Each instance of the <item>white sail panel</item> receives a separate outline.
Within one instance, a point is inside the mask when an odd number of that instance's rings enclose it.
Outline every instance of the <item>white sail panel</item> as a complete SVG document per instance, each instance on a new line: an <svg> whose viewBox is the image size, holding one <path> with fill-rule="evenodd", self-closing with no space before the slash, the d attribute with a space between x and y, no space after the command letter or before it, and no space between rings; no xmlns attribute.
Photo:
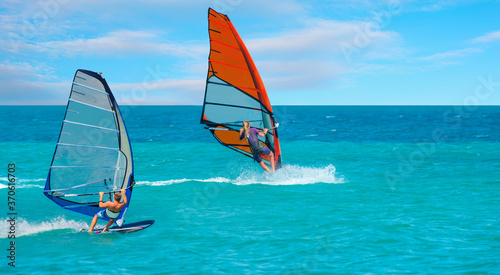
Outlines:
<svg viewBox="0 0 500 275"><path fill-rule="evenodd" d="M128 187L133 171L132 155L128 136L116 102L106 82L101 75L90 71L78 70L75 75L63 123L46 184L44 192L48 197L64 208L92 216L100 210L98 206L99 192L104 192L111 199L112 193L126 187L129 200L131 191ZM126 206L122 212L126 211Z"/></svg>

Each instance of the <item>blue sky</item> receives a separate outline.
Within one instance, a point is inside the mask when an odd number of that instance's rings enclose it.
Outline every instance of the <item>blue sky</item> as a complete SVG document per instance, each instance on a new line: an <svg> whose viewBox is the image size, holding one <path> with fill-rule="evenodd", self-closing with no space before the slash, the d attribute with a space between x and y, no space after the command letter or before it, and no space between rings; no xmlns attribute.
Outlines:
<svg viewBox="0 0 500 275"><path fill-rule="evenodd" d="M250 51L263 80L273 105L299 104L344 105L500 105L500 1L445 0L429 1L396 0L384 1L356 0L345 1L239 0L180 0L104 1L46 0L37 1L1 0L0 9L0 104L28 105L37 104L66 105L73 76L77 68L102 72L120 104L147 105L179 104L200 105L203 100L209 50L207 23L207 9L211 7L229 16Z"/></svg>

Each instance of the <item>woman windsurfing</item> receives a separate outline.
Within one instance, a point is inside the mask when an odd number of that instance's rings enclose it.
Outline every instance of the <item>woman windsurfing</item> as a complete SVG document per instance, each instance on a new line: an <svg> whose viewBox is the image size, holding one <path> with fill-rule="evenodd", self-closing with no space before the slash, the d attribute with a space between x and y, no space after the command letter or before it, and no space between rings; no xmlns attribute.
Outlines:
<svg viewBox="0 0 500 275"><path fill-rule="evenodd" d="M250 128L250 121L244 121L242 130L240 128L240 134L239 138L241 141L244 137L246 139L249 145L253 155L254 160L262 167L265 171L270 173L271 171L265 164L261 156L261 154L268 156L271 164L271 168L274 173L275 167L274 156L273 152L267 147L263 145L261 141L258 138L258 136L264 137L267 133L268 129L263 129L263 132L261 132L256 128Z"/></svg>

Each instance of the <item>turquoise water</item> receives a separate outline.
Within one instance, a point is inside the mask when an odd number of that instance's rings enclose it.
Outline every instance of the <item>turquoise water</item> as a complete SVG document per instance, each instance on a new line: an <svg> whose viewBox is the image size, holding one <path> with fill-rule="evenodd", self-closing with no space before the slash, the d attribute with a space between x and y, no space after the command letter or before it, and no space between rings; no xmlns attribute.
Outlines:
<svg viewBox="0 0 500 275"><path fill-rule="evenodd" d="M3 153L0 157L0 197L4 202L0 208L0 252L0 273L8 274L97 273L125 274L150 273L193 274L207 273L254 274L374 274L397 273L426 274L500 274L500 129L500 107L340 107L276 106L275 110L278 121L284 163L290 165L269 176L249 159L221 146L199 123L201 106L121 106L133 146L136 182L126 222L155 219L157 223L145 230L124 235L78 233L79 229L90 224L91 218L60 208L42 194L43 189L64 114L65 106L2 106L0 110L2 134L0 143ZM7 213L7 172L9 163L16 164L16 267L10 267Z"/></svg>

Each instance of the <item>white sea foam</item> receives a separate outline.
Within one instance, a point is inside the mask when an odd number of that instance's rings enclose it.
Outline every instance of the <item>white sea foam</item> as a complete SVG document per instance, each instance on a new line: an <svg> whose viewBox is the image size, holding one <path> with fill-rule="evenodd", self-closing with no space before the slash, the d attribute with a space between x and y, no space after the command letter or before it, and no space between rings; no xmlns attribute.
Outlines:
<svg viewBox="0 0 500 275"><path fill-rule="evenodd" d="M285 165L284 167L270 174L265 173L261 170L250 170L236 172L235 179L231 179L223 177L219 177L206 179L178 179L154 181L138 181L137 185L154 186L166 186L176 184L189 182L224 183L230 183L236 185L263 184L266 185L302 185L320 183L344 183L345 181L344 177L337 175L335 167L331 165L324 167L317 168L313 167L303 167L296 165Z"/></svg>
<svg viewBox="0 0 500 275"><path fill-rule="evenodd" d="M332 164L325 167L318 168L312 167L303 167L295 165L288 165L270 174L264 174L261 172L254 172L252 171L244 172L235 180L231 183L238 185L258 184L271 185L302 185L320 183L344 183L344 178L341 176L337 176L336 169Z"/></svg>
<svg viewBox="0 0 500 275"><path fill-rule="evenodd" d="M16 182L19 183L36 182L45 182L46 180L45 178L37 179L22 179L16 178ZM0 182L8 182L8 178L6 177L0 177Z"/></svg>
<svg viewBox="0 0 500 275"><path fill-rule="evenodd" d="M172 185L173 184L188 182L230 182L230 179L229 179L222 177L215 177L217 178L201 179L189 179L183 178L185 179L177 179L158 181L138 181L137 184L139 185L160 186Z"/></svg>
<svg viewBox="0 0 500 275"><path fill-rule="evenodd" d="M64 216L60 216L52 219L49 221L35 222L31 222L25 219L17 217L15 226L16 228L15 234L16 238L21 236L37 234L43 232L55 230L68 229L73 229L78 232L82 228L87 228L90 226L86 223L81 221L66 220ZM10 226L11 226L7 219L2 219L0 222L0 228L1 232L3 232L0 236L0 238L7 238Z"/></svg>
<svg viewBox="0 0 500 275"><path fill-rule="evenodd" d="M44 187L44 183L46 179L20 179L16 178L15 185L17 190L18 187L19 189L24 188L42 188ZM0 189L8 188L9 181L7 177L0 177Z"/></svg>

